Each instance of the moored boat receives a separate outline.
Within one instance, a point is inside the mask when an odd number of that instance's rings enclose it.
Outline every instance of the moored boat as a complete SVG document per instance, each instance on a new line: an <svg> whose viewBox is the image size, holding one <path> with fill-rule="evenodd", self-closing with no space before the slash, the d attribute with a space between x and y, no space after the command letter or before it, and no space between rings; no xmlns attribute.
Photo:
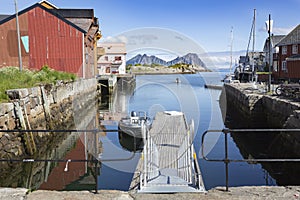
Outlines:
<svg viewBox="0 0 300 200"><path fill-rule="evenodd" d="M142 124L146 125L147 128L149 128L151 124L150 118L146 116L146 113L142 111L137 112L133 111L132 110L130 117L126 117L121 119L119 122L119 130L128 134L134 137L139 138L143 138L142 131Z"/></svg>

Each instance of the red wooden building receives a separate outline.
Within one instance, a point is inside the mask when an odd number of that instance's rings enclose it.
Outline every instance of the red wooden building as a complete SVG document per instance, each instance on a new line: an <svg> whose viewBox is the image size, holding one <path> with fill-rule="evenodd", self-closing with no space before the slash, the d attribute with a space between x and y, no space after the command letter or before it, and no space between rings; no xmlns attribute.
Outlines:
<svg viewBox="0 0 300 200"><path fill-rule="evenodd" d="M279 42L276 46L279 47L279 52L273 55L273 72L272 76L273 76L275 81L280 81L299 82L300 78L300 25L299 25L295 28Z"/></svg>
<svg viewBox="0 0 300 200"><path fill-rule="evenodd" d="M96 59L96 51L97 39L100 39L101 35L99 31L98 19L94 17L94 11L91 9L60 9L45 1L44 2L35 4L19 12L19 20L22 60L24 68L35 69L40 69L44 64L56 70L74 73L81 77L88 78L96 75L97 64ZM18 53L16 21L16 15L10 15L12 16L0 17L0 67L13 66L19 66L18 57Z"/></svg>

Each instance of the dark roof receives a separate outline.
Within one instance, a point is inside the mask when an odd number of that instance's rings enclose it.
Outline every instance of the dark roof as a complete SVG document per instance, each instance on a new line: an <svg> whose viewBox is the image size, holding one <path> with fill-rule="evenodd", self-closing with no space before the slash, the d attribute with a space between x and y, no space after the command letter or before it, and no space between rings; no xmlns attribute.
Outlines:
<svg viewBox="0 0 300 200"><path fill-rule="evenodd" d="M86 32L88 32L92 22L91 20L94 19L94 10L92 9L53 9L52 11L56 13L74 24L75 24Z"/></svg>
<svg viewBox="0 0 300 200"><path fill-rule="evenodd" d="M87 32L87 31L81 28L75 24L70 21L66 19L62 16L56 12L55 13L55 9L47 9L47 8L43 6L38 3L35 4L23 10L18 13L19 16L37 7L38 7L55 16L68 24L72 26L78 30L86 34ZM15 18L16 16L16 14L14 14L0 21L0 25L1 25Z"/></svg>
<svg viewBox="0 0 300 200"><path fill-rule="evenodd" d="M287 35L273 35L272 37L271 35L271 40L274 46L275 46Z"/></svg>
<svg viewBox="0 0 300 200"><path fill-rule="evenodd" d="M271 42L272 47L270 48L274 48L285 36L286 35L272 35L271 38L272 44ZM263 50L266 51L269 49L269 38L267 38L265 42Z"/></svg>
<svg viewBox="0 0 300 200"><path fill-rule="evenodd" d="M12 15L0 15L0 21L1 21L11 16Z"/></svg>
<svg viewBox="0 0 300 200"><path fill-rule="evenodd" d="M86 18L90 19L94 18L94 10L92 9L55 9L52 11L56 12L62 16L62 17L67 18Z"/></svg>

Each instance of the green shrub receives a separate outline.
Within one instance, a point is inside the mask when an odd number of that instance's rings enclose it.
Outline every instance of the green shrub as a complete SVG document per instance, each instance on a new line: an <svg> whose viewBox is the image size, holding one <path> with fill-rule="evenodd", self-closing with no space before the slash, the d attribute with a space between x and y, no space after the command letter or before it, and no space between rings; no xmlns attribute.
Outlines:
<svg viewBox="0 0 300 200"><path fill-rule="evenodd" d="M6 94L5 95L5 91L10 89L27 88L33 87L40 84L44 84L51 83L55 84L58 80L69 81L73 81L76 79L76 75L69 73L56 71L50 68L49 66L45 65L38 71L32 71L27 69L23 69L21 72L18 67L10 67L0 68L0 102L3 102L8 100L8 98Z"/></svg>

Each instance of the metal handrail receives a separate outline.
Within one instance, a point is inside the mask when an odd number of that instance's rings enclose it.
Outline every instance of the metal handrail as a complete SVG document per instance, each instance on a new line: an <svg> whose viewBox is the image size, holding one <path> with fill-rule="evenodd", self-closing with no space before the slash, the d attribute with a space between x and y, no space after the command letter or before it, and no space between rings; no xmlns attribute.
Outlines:
<svg viewBox="0 0 300 200"><path fill-rule="evenodd" d="M24 133L28 132L39 133L39 132L46 133L64 133L75 132L79 133L84 132L96 133L111 132L118 132L121 130L115 129L80 129L62 130L64 129L56 130L47 130L41 129L27 130L24 129L20 130L0 130L0 132L9 133L15 132ZM4 159L0 158L0 162L4 161L5 162L54 162L66 162L70 159L61 160L63 159L35 159L31 158L19 159ZM102 162L122 161L130 160L135 157L136 149L134 149L134 150L129 157L125 158L109 159L99 159L91 160L85 159L81 160L75 159L73 160L71 159L71 162L95 162L95 160ZM134 138L134 142L136 143L136 138Z"/></svg>
<svg viewBox="0 0 300 200"><path fill-rule="evenodd" d="M136 145L134 145L134 150L130 156L130 157L126 158L110 159L62 159L36 159L32 158L14 159L6 159L0 158L0 162L21 162L25 163L40 162L57 162L61 163L62 162L66 162L66 167L69 162L90 162L95 164L95 170L97 170L98 163L100 162L123 161L130 160L135 156L136 148L135 150ZM113 132L118 132L121 130L115 129L85 129L79 130L81 129L61 130L63 129L57 130L52 130L36 129L32 130L20 129L16 129L14 130L0 130L0 133L12 133L16 132L23 133L29 132L38 133L66 133L75 132L79 133L86 132L94 133ZM95 193L98 193L98 182L96 179ZM134 143L136 143L136 138L134 138Z"/></svg>
<svg viewBox="0 0 300 200"><path fill-rule="evenodd" d="M228 156L228 134L234 132L285 132L300 132L300 129L222 129L218 130L207 130L203 133L201 143L201 153L204 160L212 162L224 162L225 166L226 180L226 191L228 191L228 178L229 180L228 171L228 164L231 162L300 162L300 158L292 159L287 158L267 159L269 158L263 159L257 159L253 158L249 159L229 159ZM204 152L205 146L204 147L205 136L209 133L219 133L221 132L224 134L225 138L225 143L224 141L225 149L225 158L223 159L210 159L205 156Z"/></svg>

